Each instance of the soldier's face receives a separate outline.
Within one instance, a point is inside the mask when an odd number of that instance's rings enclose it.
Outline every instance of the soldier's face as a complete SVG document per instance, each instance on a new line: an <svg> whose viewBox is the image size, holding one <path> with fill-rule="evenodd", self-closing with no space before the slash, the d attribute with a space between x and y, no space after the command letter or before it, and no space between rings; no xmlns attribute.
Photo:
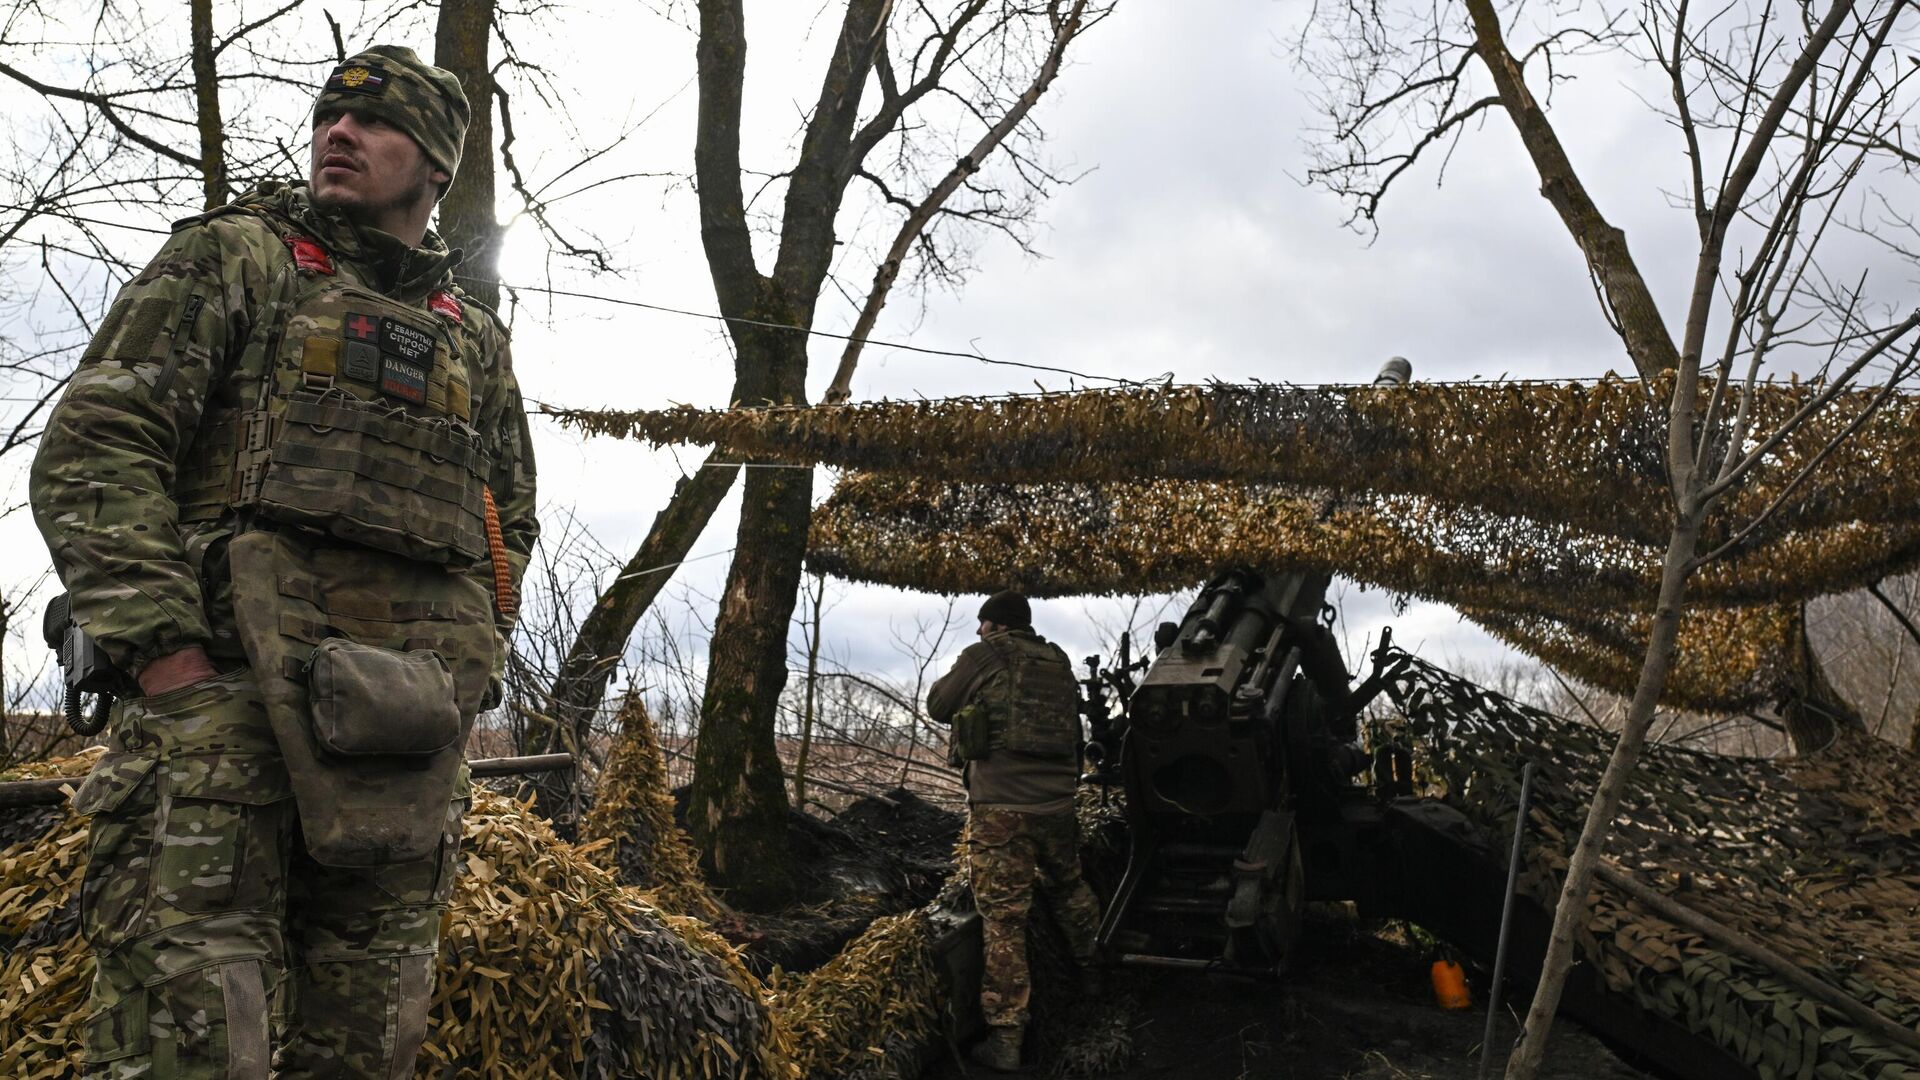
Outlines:
<svg viewBox="0 0 1920 1080"><path fill-rule="evenodd" d="M310 180L314 202L329 208L343 210L355 218L380 229L389 217L411 215L423 206L430 211L439 184L447 182L447 174L433 167L418 144L402 130L368 113L348 110L317 114L313 128Z"/></svg>

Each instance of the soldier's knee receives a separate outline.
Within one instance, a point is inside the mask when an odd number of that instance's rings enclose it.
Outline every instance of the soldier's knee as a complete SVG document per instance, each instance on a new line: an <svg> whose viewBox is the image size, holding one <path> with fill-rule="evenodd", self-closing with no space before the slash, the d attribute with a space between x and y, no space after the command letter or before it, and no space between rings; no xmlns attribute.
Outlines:
<svg viewBox="0 0 1920 1080"><path fill-rule="evenodd" d="M152 1037L150 1026L151 1012L148 992L144 987L104 992L96 986L94 1008L82 1022L81 1039L85 1065L84 1080L106 1080L124 1071L116 1063L136 1063L151 1057Z"/></svg>
<svg viewBox="0 0 1920 1080"><path fill-rule="evenodd" d="M163 1076L183 1080L267 1080L269 1072L271 969L258 959L243 959L197 968L129 987L96 988L96 999L105 999L85 1021L82 1038L88 1080L133 1075Z"/></svg>
<svg viewBox="0 0 1920 1080"><path fill-rule="evenodd" d="M278 1063L278 1080L304 1080L309 1077L349 1075L377 1080L405 1080L413 1075L413 1065L428 1030L434 958L426 953L310 963L296 987L291 1030Z"/></svg>

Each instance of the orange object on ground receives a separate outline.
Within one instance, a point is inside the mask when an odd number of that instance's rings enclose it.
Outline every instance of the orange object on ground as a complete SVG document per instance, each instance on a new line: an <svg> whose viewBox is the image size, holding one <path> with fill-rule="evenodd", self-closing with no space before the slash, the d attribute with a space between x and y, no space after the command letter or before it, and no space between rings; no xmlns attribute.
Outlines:
<svg viewBox="0 0 1920 1080"><path fill-rule="evenodd" d="M1472 1007L1472 998L1467 986L1463 969L1456 963L1445 959L1433 962L1431 969L1431 979L1437 1003L1443 1008L1451 1010L1464 1010Z"/></svg>

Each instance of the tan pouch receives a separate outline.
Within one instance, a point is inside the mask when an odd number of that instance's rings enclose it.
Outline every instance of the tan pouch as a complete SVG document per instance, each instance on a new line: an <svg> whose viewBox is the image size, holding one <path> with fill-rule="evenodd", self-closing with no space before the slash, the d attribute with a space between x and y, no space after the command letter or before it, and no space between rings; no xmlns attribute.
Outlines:
<svg viewBox="0 0 1920 1080"><path fill-rule="evenodd" d="M452 676L445 659L432 650L398 651L335 637L322 641L307 664L308 687L316 740L323 750L342 756L434 754L451 746L461 735L461 718Z"/></svg>

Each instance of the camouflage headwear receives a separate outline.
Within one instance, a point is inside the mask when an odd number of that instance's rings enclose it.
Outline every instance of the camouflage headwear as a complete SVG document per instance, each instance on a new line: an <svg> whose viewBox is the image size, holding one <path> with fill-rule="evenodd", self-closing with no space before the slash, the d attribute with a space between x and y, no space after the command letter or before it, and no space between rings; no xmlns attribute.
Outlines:
<svg viewBox="0 0 1920 1080"><path fill-rule="evenodd" d="M333 69L316 100L314 114L330 109L359 110L377 116L407 133L422 148L429 160L451 176L456 174L470 117L469 102L455 74L424 62L410 48L382 45L370 47Z"/></svg>

